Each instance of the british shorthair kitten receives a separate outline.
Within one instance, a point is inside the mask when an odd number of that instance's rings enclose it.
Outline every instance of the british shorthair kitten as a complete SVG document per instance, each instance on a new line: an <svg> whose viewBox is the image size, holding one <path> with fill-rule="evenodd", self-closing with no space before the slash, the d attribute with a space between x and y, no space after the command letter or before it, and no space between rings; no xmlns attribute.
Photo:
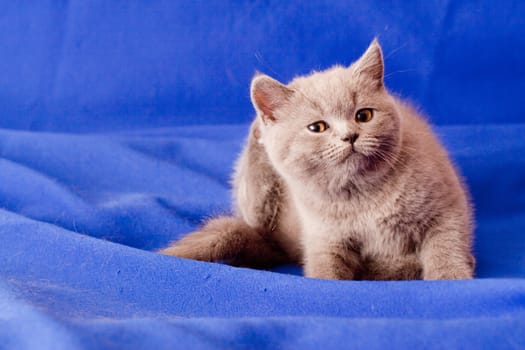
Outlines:
<svg viewBox="0 0 525 350"><path fill-rule="evenodd" d="M408 105L390 94L384 84L384 65L380 46L375 39L362 57L348 67L336 66L328 70L297 78L285 85L265 75L255 75L251 85L251 96L257 115L252 124L246 146L237 163L233 180L235 207L234 215L214 218L160 253L205 261L222 261L236 265L259 267L288 262L302 264L307 277L330 279L391 280L410 279L465 279L473 277L474 259L471 253L472 237L472 214L465 188L444 150L425 121Z"/></svg>

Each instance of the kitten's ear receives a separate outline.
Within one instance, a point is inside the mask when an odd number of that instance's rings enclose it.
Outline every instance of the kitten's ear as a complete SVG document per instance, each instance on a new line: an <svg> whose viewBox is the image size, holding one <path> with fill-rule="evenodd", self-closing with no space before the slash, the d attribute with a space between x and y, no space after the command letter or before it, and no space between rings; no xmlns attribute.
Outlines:
<svg viewBox="0 0 525 350"><path fill-rule="evenodd" d="M378 42L377 38L374 38L365 53L355 62L351 66L354 75L359 79L371 82L375 88L380 88L383 86L384 74L384 67L383 56L380 44Z"/></svg>
<svg viewBox="0 0 525 350"><path fill-rule="evenodd" d="M254 106L258 113L266 124L267 120L274 121L278 118L275 117L275 111L285 105L289 100L293 94L293 90L290 89L276 80L266 75L258 74L252 79L251 88L251 99Z"/></svg>

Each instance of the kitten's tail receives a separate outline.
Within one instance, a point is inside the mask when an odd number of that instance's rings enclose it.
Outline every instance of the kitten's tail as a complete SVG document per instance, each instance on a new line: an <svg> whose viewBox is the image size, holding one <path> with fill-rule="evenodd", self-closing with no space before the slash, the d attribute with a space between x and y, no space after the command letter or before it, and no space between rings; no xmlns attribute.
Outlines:
<svg viewBox="0 0 525 350"><path fill-rule="evenodd" d="M162 254L210 262L215 261L223 261L232 265L240 266L261 267L265 267L286 262L288 260L285 254L271 238L267 233L254 229L239 218L231 217L218 217L207 222L203 227L198 230L188 234L168 247L158 252Z"/></svg>

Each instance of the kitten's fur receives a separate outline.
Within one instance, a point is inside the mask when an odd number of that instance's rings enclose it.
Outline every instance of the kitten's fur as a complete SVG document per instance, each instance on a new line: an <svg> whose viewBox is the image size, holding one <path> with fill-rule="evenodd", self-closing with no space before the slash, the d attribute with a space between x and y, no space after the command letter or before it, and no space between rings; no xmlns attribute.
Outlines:
<svg viewBox="0 0 525 350"><path fill-rule="evenodd" d="M233 181L235 216L212 219L198 231L191 233L160 253L207 261L225 261L235 265L262 266L290 261L303 264L305 276L329 279L459 279L473 278L474 259L471 253L472 235L472 215L465 190L446 153L425 121L408 105L389 94L383 83L383 58L379 44L375 39L361 58L349 67L336 66L328 70L297 78L286 86L267 76L258 75L252 80L251 95L257 115L251 127L247 144L237 163ZM355 114L362 108L373 108L373 118L367 122L356 122ZM328 124L328 130L318 133L311 132L307 126L321 119Z"/></svg>

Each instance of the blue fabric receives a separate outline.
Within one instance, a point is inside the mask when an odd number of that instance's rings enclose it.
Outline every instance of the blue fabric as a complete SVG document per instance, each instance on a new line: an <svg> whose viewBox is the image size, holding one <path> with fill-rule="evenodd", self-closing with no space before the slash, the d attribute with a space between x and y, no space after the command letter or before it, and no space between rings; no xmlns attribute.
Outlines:
<svg viewBox="0 0 525 350"><path fill-rule="evenodd" d="M5 2L0 19L0 273L0 349L183 348L449 348L525 348L525 105L520 101L525 82L522 54L525 48L525 2L466 1L402 3L334 1L282 2L66 1ZM154 250L194 229L204 217L229 212L229 176L253 114L248 91L250 78L257 69L284 81L313 69L322 69L336 63L347 64L359 56L374 36L378 36L385 52L388 87L415 102L426 112L468 183L476 208L475 254L477 258L477 278L471 281L397 282L327 281L302 278L300 268L285 266L270 272L199 262L154 254Z"/></svg>

